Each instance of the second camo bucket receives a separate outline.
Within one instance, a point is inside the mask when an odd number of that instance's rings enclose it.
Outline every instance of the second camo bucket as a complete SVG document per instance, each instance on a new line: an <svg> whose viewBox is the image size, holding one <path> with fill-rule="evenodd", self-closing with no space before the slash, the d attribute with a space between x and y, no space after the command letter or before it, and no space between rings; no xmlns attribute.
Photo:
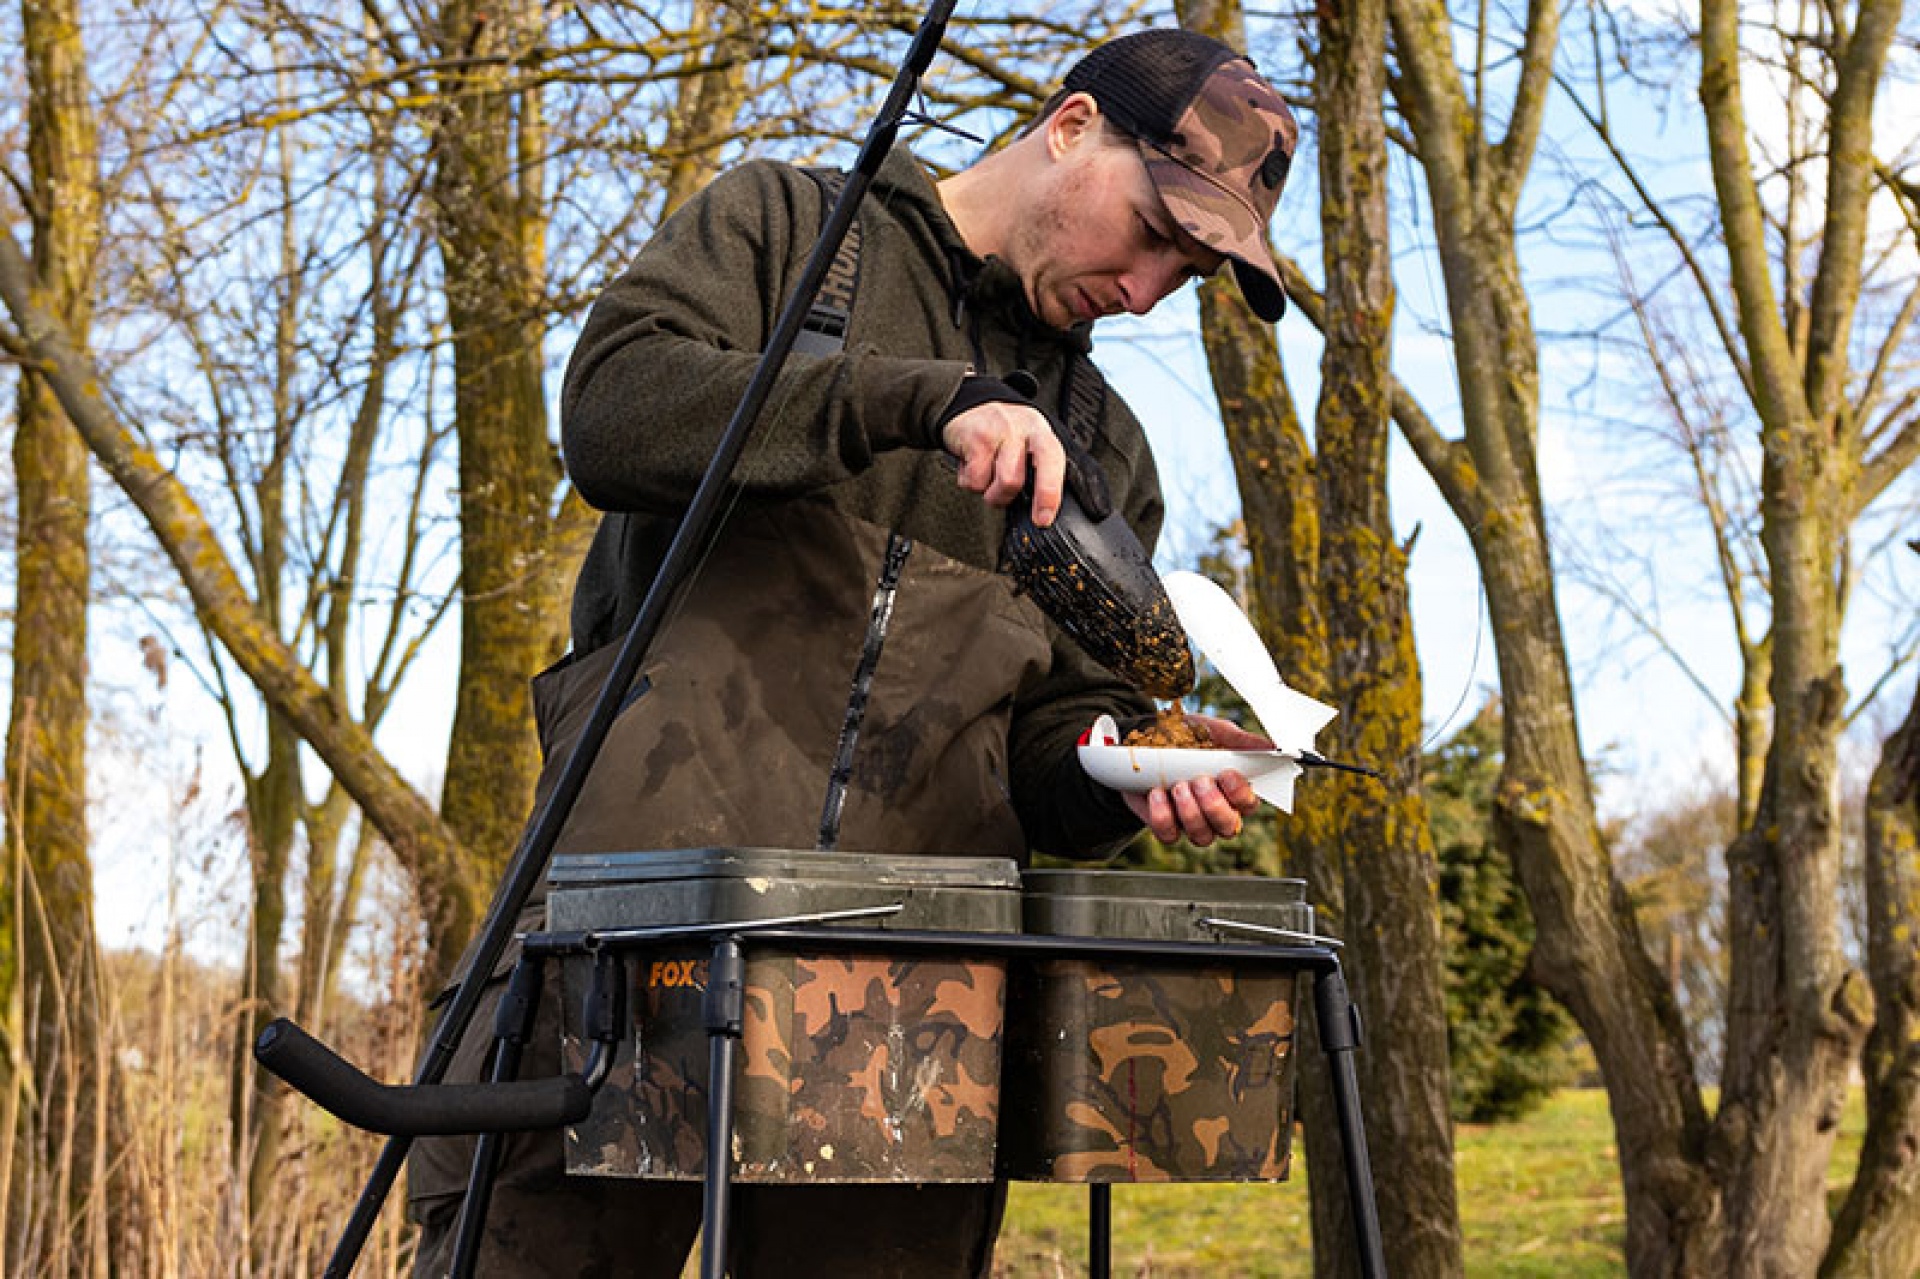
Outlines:
<svg viewBox="0 0 1920 1279"><path fill-rule="evenodd" d="M1220 943L1220 960L1142 961L1123 956L1018 961L1009 975L1007 1042L1002 1083L1000 1153L1002 1174L1013 1179L1062 1182L1279 1181L1288 1176L1294 1076L1294 1031L1301 970L1246 962L1245 947L1262 927L1310 935L1314 920L1299 880L1100 871L1029 871L1022 875L1024 932L1110 939ZM1220 922L1252 925L1238 932Z"/></svg>

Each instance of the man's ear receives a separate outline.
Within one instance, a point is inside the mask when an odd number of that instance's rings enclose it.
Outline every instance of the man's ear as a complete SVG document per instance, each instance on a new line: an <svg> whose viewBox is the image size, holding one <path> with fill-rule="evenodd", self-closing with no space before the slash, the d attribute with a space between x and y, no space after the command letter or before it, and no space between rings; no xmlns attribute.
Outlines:
<svg viewBox="0 0 1920 1279"><path fill-rule="evenodd" d="M1045 122L1045 136L1049 153L1055 159L1060 159L1068 152L1088 140L1096 141L1101 125L1101 113L1097 102L1086 92L1077 92L1063 100Z"/></svg>

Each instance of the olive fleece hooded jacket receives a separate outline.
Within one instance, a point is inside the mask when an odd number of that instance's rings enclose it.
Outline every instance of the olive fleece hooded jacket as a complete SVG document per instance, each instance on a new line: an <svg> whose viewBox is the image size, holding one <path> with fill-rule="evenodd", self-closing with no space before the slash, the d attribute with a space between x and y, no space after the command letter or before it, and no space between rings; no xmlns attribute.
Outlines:
<svg viewBox="0 0 1920 1279"><path fill-rule="evenodd" d="M733 477L738 495L654 648L560 844L564 852L709 844L812 847L855 673L888 557L905 556L853 763L840 849L1026 857L1028 849L1096 856L1139 828L1118 797L1083 776L1073 746L1097 714L1151 711L1144 698L1085 656L996 572L1006 516L959 487L937 435L942 414L969 372L1033 374L1040 408L1064 422L1076 363L1088 370L1086 328L1062 333L1036 319L1011 268L968 251L918 160L896 148L862 203L859 279L843 351L791 357ZM732 170L675 214L593 308L568 368L561 407L567 470L586 500L607 513L579 578L573 608L574 655L535 684L551 773L580 725L816 239L828 205L818 181L790 166L756 161ZM1138 420L1092 373L1097 409L1079 418L1120 510L1150 548L1164 514L1154 464Z"/></svg>

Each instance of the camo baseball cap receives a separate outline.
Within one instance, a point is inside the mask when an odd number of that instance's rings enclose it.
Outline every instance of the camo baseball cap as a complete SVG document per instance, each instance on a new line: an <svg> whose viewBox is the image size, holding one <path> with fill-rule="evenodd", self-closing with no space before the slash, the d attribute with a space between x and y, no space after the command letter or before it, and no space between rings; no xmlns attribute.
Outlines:
<svg viewBox="0 0 1920 1279"><path fill-rule="evenodd" d="M1067 73L1060 94L1088 92L1115 126L1135 139L1158 192L1179 225L1197 240L1230 259L1241 291L1256 314L1271 323L1283 314L1287 302L1265 233L1288 173L1298 136L1297 122L1277 91L1260 76L1250 60L1216 39L1181 29L1154 29L1125 36L1098 46Z"/></svg>

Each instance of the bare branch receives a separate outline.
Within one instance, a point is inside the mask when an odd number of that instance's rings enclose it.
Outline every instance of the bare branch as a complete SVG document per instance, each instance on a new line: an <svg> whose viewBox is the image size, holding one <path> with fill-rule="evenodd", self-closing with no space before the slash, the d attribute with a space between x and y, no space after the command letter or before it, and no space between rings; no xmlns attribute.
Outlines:
<svg viewBox="0 0 1920 1279"><path fill-rule="evenodd" d="M1872 111L1901 8L1900 0L1862 0L1856 26L1835 64L1836 83L1828 107L1826 219L1810 308L1805 391L1806 404L1817 417L1824 418L1841 406L1848 365L1848 345L1858 302L1872 177Z"/></svg>
<svg viewBox="0 0 1920 1279"><path fill-rule="evenodd" d="M1516 206L1534 155L1553 80L1553 69L1559 29L1558 0L1530 0L1521 61L1521 72L1505 137L1493 150L1489 196L1510 218Z"/></svg>
<svg viewBox="0 0 1920 1279"><path fill-rule="evenodd" d="M48 366L48 379L68 415L100 463L141 510L187 586L199 612L269 703L286 716L353 794L409 868L440 883L459 884L466 858L429 804L394 770L361 726L341 716L331 699L261 619L199 508L181 482L137 443L107 402L98 370L76 347L61 324L34 300L31 267L9 230L0 227L0 295L32 352Z"/></svg>
<svg viewBox="0 0 1920 1279"><path fill-rule="evenodd" d="M1586 586L1605 597L1631 624L1633 628L1650 640L1703 699L1725 726L1731 729L1735 726L1735 715L1705 679L1698 668L1677 645L1657 614L1642 602L1651 596L1642 586L1618 578L1611 570L1611 559L1585 553L1585 548L1575 544L1559 543L1556 547L1556 557L1565 556Z"/></svg>
<svg viewBox="0 0 1920 1279"><path fill-rule="evenodd" d="M1448 207L1465 209L1472 204L1474 171L1484 142L1471 133L1471 105L1464 99L1453 64L1450 17L1440 0L1389 0L1393 48L1402 73L1391 81L1398 109L1409 119L1419 143L1423 171L1436 200Z"/></svg>
<svg viewBox="0 0 1920 1279"><path fill-rule="evenodd" d="M1865 384L1851 406L1851 419L1857 423L1864 423L1876 406L1895 358L1909 335L1916 317L1920 315L1920 279L1917 279L1903 301L1899 312L1882 341Z"/></svg>
<svg viewBox="0 0 1920 1279"><path fill-rule="evenodd" d="M1894 650L1892 658L1878 674L1871 685L1857 698L1853 707L1844 714L1843 722L1850 727L1872 706L1901 673L1909 669L1920 656L1920 623L1909 625L1905 633L1890 645Z"/></svg>
<svg viewBox="0 0 1920 1279"><path fill-rule="evenodd" d="M1693 469L1696 495L1706 513L1712 535L1715 558L1740 651L1749 652L1751 644L1745 613L1745 576L1740 565L1730 518L1713 477L1706 440L1696 428L1673 364L1686 358L1686 346L1668 340L1657 328L1645 302L1635 294L1630 258L1616 240L1612 246L1629 298L1630 310L1640 331L1643 347L1655 372L1670 415L1678 429L1682 446ZM1685 664L1675 653L1676 661L1684 668Z"/></svg>
<svg viewBox="0 0 1920 1279"><path fill-rule="evenodd" d="M1706 116L1710 159L1720 205L1740 323L1752 359L1754 399L1763 420L1770 426L1807 419L1808 409L1797 366L1775 296L1765 227L1748 144L1746 114L1741 90L1737 0L1703 0L1701 34L1701 98Z"/></svg>
<svg viewBox="0 0 1920 1279"><path fill-rule="evenodd" d="M1391 382L1391 416L1464 527L1472 530L1483 526L1491 511L1490 501L1482 489L1469 452L1463 443L1445 438L1408 388L1396 375ZM1284 254L1275 254L1290 301L1319 330L1325 322L1324 296L1310 283L1296 261Z"/></svg>
<svg viewBox="0 0 1920 1279"><path fill-rule="evenodd" d="M1703 263L1684 233L1645 183L1632 161L1620 148L1603 114L1590 108L1571 83L1563 82L1566 97L1586 120L1640 200L1643 209L1653 217L1677 252L1694 282L1700 299L1712 321L1721 343L1749 398L1753 396L1752 376L1737 328L1722 307Z"/></svg>
<svg viewBox="0 0 1920 1279"><path fill-rule="evenodd" d="M1877 451L1863 461L1857 486L1856 511L1862 511L1920 459L1920 411L1915 410L1920 401L1920 389L1910 390L1871 434L1871 440L1885 439Z"/></svg>

